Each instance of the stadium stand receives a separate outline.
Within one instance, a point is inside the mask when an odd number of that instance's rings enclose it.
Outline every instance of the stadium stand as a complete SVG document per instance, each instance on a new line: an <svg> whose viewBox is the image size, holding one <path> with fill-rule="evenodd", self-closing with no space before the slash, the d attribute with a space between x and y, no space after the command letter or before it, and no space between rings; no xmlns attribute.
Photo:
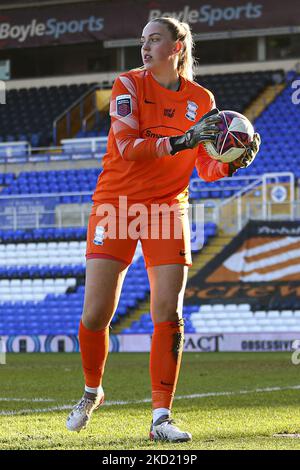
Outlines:
<svg viewBox="0 0 300 470"><path fill-rule="evenodd" d="M300 178L300 167L294 163L299 159L298 151L300 144L300 136L298 131L300 120L300 116L299 107L294 105L292 99L293 89L288 85L282 92L263 112L256 120L254 124L257 131L261 134L262 142L259 161L256 160L246 171L247 175L260 174L267 172L273 172L275 167L277 171L290 171L294 173L296 177ZM294 79L299 79L300 77L293 75ZM274 116L280 116L280 119L274 119ZM282 158L286 156L289 158Z"/></svg>
<svg viewBox="0 0 300 470"><path fill-rule="evenodd" d="M184 306L183 315L185 322L185 333L200 333L204 334L223 333L249 333L266 332L270 333L283 332L298 332L300 329L300 310L264 310L252 311L249 304L242 304L238 305L234 304L209 304L205 305ZM123 334L153 334L153 324L149 312L142 314L139 320L132 322L131 326L122 330Z"/></svg>
<svg viewBox="0 0 300 470"><path fill-rule="evenodd" d="M218 331L235 333L258 332L262 331L269 332L299 331L300 327L300 314L299 310L267 310L269 311L262 310L252 311L250 304L241 304L237 305L233 304L215 304L213 305L201 305L200 309L194 311L190 316L190 320L196 332L210 333Z"/></svg>
<svg viewBox="0 0 300 470"><path fill-rule="evenodd" d="M53 144L53 121L89 90L94 88L96 84L82 83L77 85L68 85L13 90L8 91L5 109L0 107L0 121L1 129L0 142L28 141L34 147L45 146ZM267 85L284 80L284 74L282 70L272 70L274 71L230 74L221 74L197 76L196 80L203 86L211 90L215 95L218 106L222 109L234 109L241 113L245 108ZM97 126L87 131L82 130L76 133L76 137L95 137L99 135L107 135L109 120L102 114L102 122L97 122Z"/></svg>
<svg viewBox="0 0 300 470"><path fill-rule="evenodd" d="M0 141L12 142L13 141L28 141L34 147L50 145L53 139L52 128L54 119L64 111L89 89L96 84L84 84L68 85L23 89L12 89L7 92L7 103L5 107L0 107L0 120L1 130Z"/></svg>
<svg viewBox="0 0 300 470"><path fill-rule="evenodd" d="M43 229L11 231L0 231L0 260L0 334L4 335L49 334L77 334L78 324L82 311L84 291L85 261L85 229L81 228L71 229ZM112 325L117 323L143 300L149 292L149 284L139 244L134 260L127 273L117 311L112 321ZM216 232L216 226L212 222L205 225L204 244L208 243L210 237L214 236Z"/></svg>
<svg viewBox="0 0 300 470"><path fill-rule="evenodd" d="M153 334L153 325L149 311L141 315L140 320L132 322L129 328L125 328L122 330L122 334ZM196 331L190 319L192 312L196 311L200 306L183 306L183 317L185 321L185 333L195 333Z"/></svg>
<svg viewBox="0 0 300 470"><path fill-rule="evenodd" d="M1 245L0 258L0 294L1 298L0 307L0 335L20 334L76 334L82 310L84 290L85 260L85 241L73 241L62 242L22 243ZM128 310L136 306L138 301L144 298L145 292L149 290L146 272L144 268L140 250L136 250L135 261L129 269L125 282L119 305L113 323L117 322L119 317L126 314ZM22 264L27 264L23 269ZM69 271L66 264L70 265ZM37 234L40 238L41 232Z"/></svg>
<svg viewBox="0 0 300 470"><path fill-rule="evenodd" d="M270 130L267 125L271 116L274 112L283 114L286 118L284 125L285 133L283 144L286 152L297 152L291 144L291 136L293 132L293 123L297 124L299 120L296 107L291 104L290 88L287 87L264 112L255 122L255 127L261 134L263 138L261 157L264 165L260 165L256 162L248 168L245 174L250 176L260 174L264 171L274 171L273 161L278 164L277 169L286 171L293 170L298 177L300 170L292 165L292 160L283 162L278 151L282 146L282 139L279 132L278 123ZM6 174L0 174L0 185L4 186L1 195L26 194L59 193L66 192L93 191L95 180L100 171L94 170L76 170L29 172L23 172L17 176L12 173ZM285 81L283 70L261 72L209 75L198 76L196 80L213 91L215 95L220 108L229 108L238 110L242 112L257 95L269 84ZM215 199L231 197L244 186L249 185L249 180L237 181L233 179L208 184L199 180L195 169L191 178L190 195L191 199ZM41 93L36 88L25 90L26 97L25 102L35 102L37 96L45 96L45 104L51 95L53 103L58 101L57 107L61 106L67 99L76 98L88 89L89 84L76 85L41 88ZM90 143L85 146L83 138L80 142L62 144L62 151L57 159L72 158L92 158ZM15 148L0 147L0 159L10 155L14 162L20 161L30 151L25 142ZM87 132L79 131L76 137L93 136L107 133L109 123L105 121L101 132L94 130ZM86 195L81 198L77 196L66 196L60 203L88 202L90 196ZM23 95L24 90L20 89L16 94L13 89L10 96L20 100ZM286 77L288 83L297 77L291 70ZM35 161L45 160L46 154L34 156ZM66 99L61 101L60 97L66 92Z"/></svg>
<svg viewBox="0 0 300 470"><path fill-rule="evenodd" d="M0 174L0 181L5 182L5 186L1 193L3 195L34 194L56 193L79 192L88 192L92 193L96 184L97 179L102 170L97 168L92 169L64 170L22 172L17 176L11 173L9 179L6 175ZM68 196L62 196L60 203L77 202L82 202L79 196L73 200L68 198ZM90 196L83 198L83 202L89 201L91 200Z"/></svg>
<svg viewBox="0 0 300 470"><path fill-rule="evenodd" d="M0 230L0 263L0 335L34 334L77 334L78 324L82 310L84 290L85 262L84 256L86 231L82 228L47 228L20 230ZM294 146L295 126L299 126L299 111L291 102L290 88L286 87L255 121L255 127L262 135L263 141L260 163L256 162L244 173L249 177L239 181L235 178L208 184L199 180L195 169L191 178L190 197L197 200L229 198L252 181L251 176L274 170L274 161L278 171L293 171L298 178L300 174L291 158L282 162L282 149L297 158ZM0 159L9 155L19 161L31 152L30 146L45 145L52 143L52 122L55 117L86 92L91 84L78 85L22 90L10 90L8 97L12 124L9 129L4 126L1 139L11 144L9 149L0 146ZM224 316L217 305L185 305L184 312L186 333L282 331L299 331L299 306L287 304L269 312L261 312L259 303L255 308L231 304L222 307ZM0 173L1 196L14 196L51 193L59 195L56 204L89 203L98 176L102 168L91 168L39 171L27 171L26 166L19 174L12 172ZM242 112L268 85L285 81L282 69L265 72L197 76L198 82L214 92L219 108L232 109ZM149 283L139 251L128 272L117 311L112 325L122 325L122 320L133 312L149 294ZM90 144L83 140L79 143L63 142L59 159L75 154L83 159L92 157ZM121 333L152 333L152 324L149 313L144 312L139 320L135 320L128 328L123 329ZM102 129L77 132L78 138L106 135L109 121L104 119ZM214 222L205 225L205 245L209 244L209 238L216 235L217 230ZM273 123L271 131L267 124L275 113L280 113L285 119ZM291 72L286 77L287 83L298 76ZM64 195L69 192L86 192L91 194L77 195ZM18 117L15 111L19 102L23 103ZM51 112L47 123L45 110L48 106ZM282 137L282 124L286 134ZM20 142L13 148L14 140Z"/></svg>
<svg viewBox="0 0 300 470"><path fill-rule="evenodd" d="M282 70L274 70L272 71L262 72L258 71L252 72L209 75L197 76L196 80L199 84L212 91L215 96L217 106L221 109L233 109L238 112L242 113L245 109L263 90L268 85L284 81L284 74Z"/></svg>
<svg viewBox="0 0 300 470"><path fill-rule="evenodd" d="M3 187L0 195L44 194L49 193L84 192L93 192L98 177L102 170L97 168L91 169L83 169L74 170L59 170L22 172L17 175L10 173L4 174L0 172L0 183ZM250 180L246 179L242 180L233 179L235 180L228 179L208 184L200 180L195 168L191 177L190 196L191 199L225 198L233 195L244 186L248 185ZM90 202L90 196L86 195L81 197L79 196L61 196L59 203L78 202Z"/></svg>

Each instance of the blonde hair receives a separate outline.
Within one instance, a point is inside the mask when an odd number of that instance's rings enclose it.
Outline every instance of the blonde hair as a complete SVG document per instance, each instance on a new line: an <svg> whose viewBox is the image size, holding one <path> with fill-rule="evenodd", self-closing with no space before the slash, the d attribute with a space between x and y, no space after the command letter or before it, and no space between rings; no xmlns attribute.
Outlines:
<svg viewBox="0 0 300 470"><path fill-rule="evenodd" d="M183 46L179 56L177 68L179 75L180 75L189 80L193 80L194 74L195 59L194 59L192 51L193 51L194 44L190 27L188 23L181 22L174 18L170 17L159 17L150 21L153 22L157 22L166 26L170 32L174 41L180 40Z"/></svg>

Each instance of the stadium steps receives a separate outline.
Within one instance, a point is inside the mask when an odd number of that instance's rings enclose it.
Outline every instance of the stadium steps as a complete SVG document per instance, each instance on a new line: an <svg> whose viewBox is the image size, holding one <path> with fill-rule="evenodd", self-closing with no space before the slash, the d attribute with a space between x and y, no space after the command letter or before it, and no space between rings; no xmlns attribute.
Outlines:
<svg viewBox="0 0 300 470"><path fill-rule="evenodd" d="M259 94L257 98L252 102L250 106L246 108L243 114L252 122L259 116L272 101L274 101L277 96L282 92L286 85L287 84L278 84L274 85L270 85L265 88L263 92Z"/></svg>
<svg viewBox="0 0 300 470"><path fill-rule="evenodd" d="M134 321L138 321L143 313L146 313L150 311L150 295L148 295L147 299L141 303L139 307L133 312L129 315L127 315L117 324L119 325L114 325L114 334L120 334L124 328L129 328L132 322Z"/></svg>
<svg viewBox="0 0 300 470"><path fill-rule="evenodd" d="M223 248L228 244L229 244L233 237L233 235L231 236L226 235L221 231L219 229L219 234L211 240L211 242L206 246L204 248L193 260L193 266L189 270L189 274L188 279L193 277L213 258L220 253Z"/></svg>
<svg viewBox="0 0 300 470"><path fill-rule="evenodd" d="M193 255L193 266L189 270L188 279L192 278L202 268L215 256L232 240L233 236L224 235L221 231L220 233L211 239L208 245L205 246L202 251ZM140 319L141 315L150 311L150 294L147 299L141 303L137 309L128 316L127 316L118 323L119 324L114 326L114 334L120 334L123 329L130 327L131 323Z"/></svg>

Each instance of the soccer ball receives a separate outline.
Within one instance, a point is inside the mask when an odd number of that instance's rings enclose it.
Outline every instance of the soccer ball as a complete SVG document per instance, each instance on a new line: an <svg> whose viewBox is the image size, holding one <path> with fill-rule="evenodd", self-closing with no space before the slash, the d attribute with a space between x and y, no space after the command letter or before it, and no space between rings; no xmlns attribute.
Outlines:
<svg viewBox="0 0 300 470"><path fill-rule="evenodd" d="M232 162L241 156L245 152L245 147L251 143L255 131L250 121L243 115L237 112L229 110L220 111L221 122L217 124L220 130L218 134L215 142L205 142L204 146L210 157L221 162L226 163Z"/></svg>

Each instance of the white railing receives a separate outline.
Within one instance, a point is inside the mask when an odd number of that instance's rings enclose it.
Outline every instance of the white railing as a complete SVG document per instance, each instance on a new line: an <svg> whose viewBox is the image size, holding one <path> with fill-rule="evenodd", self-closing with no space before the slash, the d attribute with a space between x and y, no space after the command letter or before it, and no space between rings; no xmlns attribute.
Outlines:
<svg viewBox="0 0 300 470"><path fill-rule="evenodd" d="M9 195L0 197L0 228L3 230L17 230L22 229L45 228L80 227L86 226L90 212L92 202L85 202L84 197L92 197L92 192L83 192L77 193L72 192L64 193ZM75 197L79 202L69 203L63 203L60 198L64 196Z"/></svg>
<svg viewBox="0 0 300 470"><path fill-rule="evenodd" d="M254 177L252 182L237 192L232 196L217 204L214 210L214 221L227 233L236 233L241 230L246 223L251 219L262 220L296 220L299 216L299 201L295 201L295 178L293 173L287 172L281 173L268 173ZM280 193L276 195L276 188Z"/></svg>
<svg viewBox="0 0 300 470"><path fill-rule="evenodd" d="M106 151L107 143L107 137L88 137L86 138L82 138L66 139L62 140L60 146L42 147L31 147L29 142L14 142L0 143L0 164L20 163L43 162L68 160L93 159L101 160Z"/></svg>
<svg viewBox="0 0 300 470"><path fill-rule="evenodd" d="M252 219L267 220L291 220L300 219L300 201L294 201L294 175L290 173L273 173L259 176L235 177L231 181L236 180L237 185L234 189L238 191L232 196L221 201L212 199L207 200L204 205L204 222L213 221L226 233L236 233L241 230L248 220ZM14 229L59 227L81 227L86 225L90 211L92 192L61 193L10 195L0 196L0 229ZM270 189L277 186L281 187L282 195L286 190L286 199L281 201L274 201L269 197ZM223 191L227 189L233 190L232 186L227 187L225 177L224 186L203 188L203 191ZM245 180L252 181L247 185L238 190L238 181ZM71 202L62 202L63 196L71 196ZM192 201L196 204L203 204L203 199ZM280 183L281 178L288 179L288 182Z"/></svg>

